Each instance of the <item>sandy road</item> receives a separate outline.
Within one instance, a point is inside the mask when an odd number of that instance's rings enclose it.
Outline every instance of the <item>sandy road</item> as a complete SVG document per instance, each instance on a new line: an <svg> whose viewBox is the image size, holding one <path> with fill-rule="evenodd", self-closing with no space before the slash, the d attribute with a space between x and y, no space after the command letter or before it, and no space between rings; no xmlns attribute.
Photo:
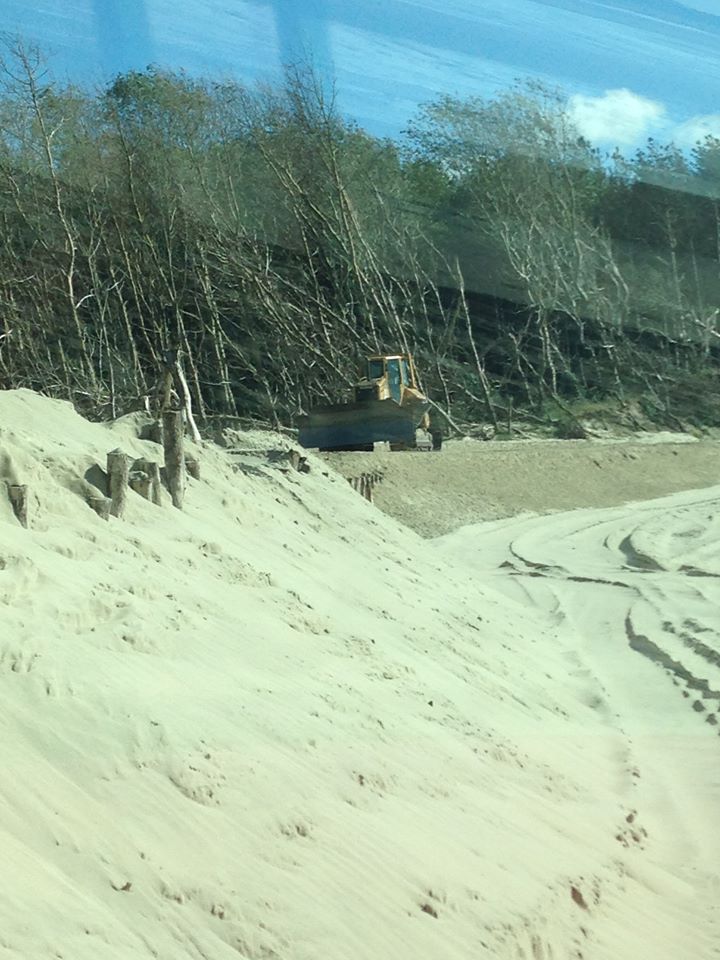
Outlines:
<svg viewBox="0 0 720 960"><path fill-rule="evenodd" d="M426 537L442 536L461 526L495 518L510 517L524 511L543 513L586 507L608 507L657 497L678 491L709 486L720 482L720 443L711 440L695 441L673 435L646 435L642 438L598 441L566 441L548 440L499 442L451 441L438 453L399 452L395 453L337 453L324 455L336 471L348 477L375 471L383 477L376 487L374 501L379 508Z"/></svg>
<svg viewBox="0 0 720 960"><path fill-rule="evenodd" d="M642 851L622 851L618 879L603 901L604 921L590 956L601 957L631 956L659 960L691 955L704 960L720 956L720 869L720 561L720 487L715 487L614 509L574 511L550 516L508 519L467 527L437 541L439 551L451 562L458 562L511 598L555 620L569 644L568 671L583 681L588 701L625 745L618 758L618 791L636 810L631 832L640 831Z"/></svg>

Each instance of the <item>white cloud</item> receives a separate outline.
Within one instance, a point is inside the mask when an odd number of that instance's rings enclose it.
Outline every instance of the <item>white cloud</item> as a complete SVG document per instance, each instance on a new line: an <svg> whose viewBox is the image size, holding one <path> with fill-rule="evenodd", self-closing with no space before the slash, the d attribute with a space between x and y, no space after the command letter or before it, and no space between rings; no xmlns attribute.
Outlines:
<svg viewBox="0 0 720 960"><path fill-rule="evenodd" d="M672 138L679 147L692 147L699 141L703 141L709 135L720 139L720 114L695 115L675 127L672 132Z"/></svg>
<svg viewBox="0 0 720 960"><path fill-rule="evenodd" d="M578 94L571 96L568 102L569 113L579 132L596 146L639 147L651 136L663 143L672 143L684 150L688 150L709 135L720 139L720 113L695 115L679 122L677 118L669 115L664 104L634 93L627 89L606 90L603 95L595 97Z"/></svg>
<svg viewBox="0 0 720 960"><path fill-rule="evenodd" d="M602 96L594 97L577 94L572 96L569 101L570 114L580 133L594 144L604 144L611 143L618 146L631 146L646 138L652 129L663 124L666 112L663 104L634 93L626 88L607 90Z"/></svg>

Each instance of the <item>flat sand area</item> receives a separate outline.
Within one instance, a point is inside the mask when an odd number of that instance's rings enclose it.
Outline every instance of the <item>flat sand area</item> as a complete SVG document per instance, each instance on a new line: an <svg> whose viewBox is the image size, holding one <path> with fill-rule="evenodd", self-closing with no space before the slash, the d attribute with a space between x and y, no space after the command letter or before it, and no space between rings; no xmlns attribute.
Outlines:
<svg viewBox="0 0 720 960"><path fill-rule="evenodd" d="M137 417L107 425L86 423L67 404L14 390L0 394L0 956L4 960L676 960L718 958L720 882L720 495L717 446L696 443L453 445L436 455L391 455L376 491L379 508L364 499L321 458L310 456L308 474L261 452L288 442L268 434L240 437L241 453L207 444L189 449L200 465L200 479L189 479L183 511L130 494L124 517L102 520L86 499L104 494L106 453L119 447L132 458L163 459L160 446L138 439ZM28 526L17 522L4 484L27 484ZM348 477L365 470L366 459L343 463Z"/></svg>
<svg viewBox="0 0 720 960"><path fill-rule="evenodd" d="M378 507L426 537L436 537L471 523L529 512L545 513L585 507L614 506L720 482L720 441L694 441L684 435L648 434L641 438L600 441L539 440L498 442L450 441L440 452L340 453L323 455L337 471L349 477L377 471L384 477L374 490L374 501Z"/></svg>

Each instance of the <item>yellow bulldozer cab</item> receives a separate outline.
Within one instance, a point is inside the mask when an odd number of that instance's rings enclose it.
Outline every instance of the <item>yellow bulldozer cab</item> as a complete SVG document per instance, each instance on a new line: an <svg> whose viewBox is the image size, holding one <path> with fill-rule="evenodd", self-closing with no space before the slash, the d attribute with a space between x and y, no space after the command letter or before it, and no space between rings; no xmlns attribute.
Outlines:
<svg viewBox="0 0 720 960"><path fill-rule="evenodd" d="M378 384L379 388L378 393L379 398L389 397L402 404L404 389L418 390L417 378L413 358L409 355L375 355L367 358L364 373L365 380Z"/></svg>

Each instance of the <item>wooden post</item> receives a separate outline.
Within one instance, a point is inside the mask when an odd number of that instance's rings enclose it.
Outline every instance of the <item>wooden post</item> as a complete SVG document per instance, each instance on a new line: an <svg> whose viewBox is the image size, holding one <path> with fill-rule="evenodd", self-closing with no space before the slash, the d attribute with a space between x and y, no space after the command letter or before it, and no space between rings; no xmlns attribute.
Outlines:
<svg viewBox="0 0 720 960"><path fill-rule="evenodd" d="M146 474L150 482L149 498L154 505L161 505L161 491L160 468L158 463L147 459L139 459L134 461L133 469Z"/></svg>
<svg viewBox="0 0 720 960"><path fill-rule="evenodd" d="M123 516L126 506L128 486L129 465L128 458L119 448L107 453L107 470L111 503L110 511L111 515L119 518Z"/></svg>
<svg viewBox="0 0 720 960"><path fill-rule="evenodd" d="M374 482L371 475L367 474L363 474L363 488L362 493L366 500L372 503L373 501L373 490Z"/></svg>
<svg viewBox="0 0 720 960"><path fill-rule="evenodd" d="M198 480L200 479L200 465L197 459L187 456L185 458L185 464L187 472L193 479Z"/></svg>
<svg viewBox="0 0 720 960"><path fill-rule="evenodd" d="M180 363L179 352L176 348L165 352L164 359L166 381L168 373L184 408L186 422L189 427L192 439L198 445L203 442L194 419L190 391ZM169 393L166 388L164 395L161 409L165 409L169 403Z"/></svg>
<svg viewBox="0 0 720 960"><path fill-rule="evenodd" d="M134 470L129 473L129 485L131 489L147 500L150 500L152 484L151 479L144 471Z"/></svg>
<svg viewBox="0 0 720 960"><path fill-rule="evenodd" d="M105 497L93 497L89 496L87 499L88 504L99 517L104 520L109 520L111 504L111 500Z"/></svg>
<svg viewBox="0 0 720 960"><path fill-rule="evenodd" d="M183 448L184 418L182 410L168 410L163 412L163 440L166 478L173 504L177 509L182 509L186 481Z"/></svg>
<svg viewBox="0 0 720 960"><path fill-rule="evenodd" d="M27 504L28 490L27 485L17 484L6 482L8 495L13 511L21 526L27 528L28 524L27 511Z"/></svg>
<svg viewBox="0 0 720 960"><path fill-rule="evenodd" d="M380 475L364 473L357 477L347 478L350 485L365 499L372 503L373 501L373 491L375 483Z"/></svg>
<svg viewBox="0 0 720 960"><path fill-rule="evenodd" d="M171 369L166 362L161 376L160 387L158 402L158 409L160 412L170 408L172 400L173 377Z"/></svg>
<svg viewBox="0 0 720 960"><path fill-rule="evenodd" d="M162 432L162 426L161 421L157 420L145 425L142 430L140 435L141 439L146 439L157 444L162 445L163 441Z"/></svg>

